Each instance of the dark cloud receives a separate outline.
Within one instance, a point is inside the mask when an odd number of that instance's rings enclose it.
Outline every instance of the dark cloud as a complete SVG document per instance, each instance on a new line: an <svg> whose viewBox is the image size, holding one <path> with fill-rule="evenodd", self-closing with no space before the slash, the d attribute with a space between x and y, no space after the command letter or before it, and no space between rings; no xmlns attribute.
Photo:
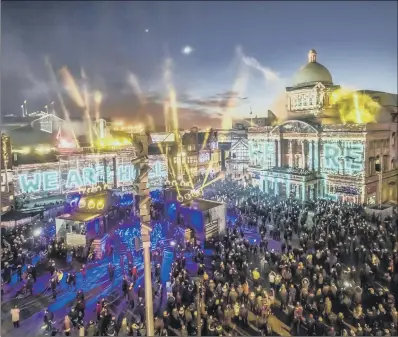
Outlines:
<svg viewBox="0 0 398 337"><path fill-rule="evenodd" d="M242 102L241 102L243 98L239 97L239 93L232 91L228 91L216 94L208 97L204 99L200 99L188 97L184 99L179 98L180 102L184 104L199 108L201 107L206 108L219 108L223 109L229 107L231 108L239 106Z"/></svg>
<svg viewBox="0 0 398 337"><path fill-rule="evenodd" d="M141 105L138 99L132 95L119 97L116 99L115 97L105 100L100 113L105 117L118 118L127 120L133 123L141 123L153 128L160 129L165 127L164 104L165 99L160 94L152 93L146 97L146 105ZM221 123L221 119L222 115L219 113L213 113L204 108L182 106L178 106L178 117L179 127L184 128L189 128L194 126L201 127L219 127Z"/></svg>

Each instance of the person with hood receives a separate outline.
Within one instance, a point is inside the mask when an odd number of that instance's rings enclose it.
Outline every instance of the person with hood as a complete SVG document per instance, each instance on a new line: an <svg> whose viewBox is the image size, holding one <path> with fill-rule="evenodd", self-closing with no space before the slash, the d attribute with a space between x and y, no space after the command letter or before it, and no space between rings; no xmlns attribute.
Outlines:
<svg viewBox="0 0 398 337"><path fill-rule="evenodd" d="M94 321L90 320L88 326L87 325L85 332L86 330L86 335L89 336L93 336L97 335L96 326Z"/></svg>

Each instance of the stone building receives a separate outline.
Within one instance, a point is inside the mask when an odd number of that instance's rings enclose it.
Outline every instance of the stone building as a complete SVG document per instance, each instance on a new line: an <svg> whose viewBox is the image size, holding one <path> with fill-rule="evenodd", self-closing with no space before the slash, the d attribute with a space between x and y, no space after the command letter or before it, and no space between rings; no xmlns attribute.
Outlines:
<svg viewBox="0 0 398 337"><path fill-rule="evenodd" d="M289 118L275 126L249 128L248 134L249 156L249 171L252 177L252 183L267 193L283 196L294 195L304 201L325 198L360 203L374 204L384 202L397 203L398 168L396 164L397 152L397 123L393 118L397 111L397 95L385 93L377 93L379 112L375 123L344 123L336 105L332 101L333 94L341 87L334 84L329 69L317 62L317 54L315 50L310 50L307 64L294 76L292 86L286 88L286 108Z"/></svg>

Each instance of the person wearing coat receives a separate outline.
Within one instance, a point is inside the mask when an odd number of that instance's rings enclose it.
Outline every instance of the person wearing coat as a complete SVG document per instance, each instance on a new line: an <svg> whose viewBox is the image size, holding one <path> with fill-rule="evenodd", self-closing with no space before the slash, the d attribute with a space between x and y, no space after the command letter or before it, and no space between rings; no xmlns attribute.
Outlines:
<svg viewBox="0 0 398 337"><path fill-rule="evenodd" d="M11 316L14 328L19 328L20 312L20 310L16 304L11 310Z"/></svg>

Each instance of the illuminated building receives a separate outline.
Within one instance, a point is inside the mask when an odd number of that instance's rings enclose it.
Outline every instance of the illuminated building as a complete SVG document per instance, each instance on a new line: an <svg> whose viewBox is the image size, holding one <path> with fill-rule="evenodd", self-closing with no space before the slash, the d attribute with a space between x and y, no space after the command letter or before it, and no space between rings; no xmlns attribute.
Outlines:
<svg viewBox="0 0 398 337"><path fill-rule="evenodd" d="M375 112L374 92L369 98L369 92L361 92L348 93L341 90L339 86L333 84L332 77L327 68L317 62L315 50L310 50L308 63L295 76L291 87L286 87L286 107L288 119L275 126L256 127L250 128L248 132L249 154L250 160L248 169L252 177L252 183L265 192L274 195L287 196L294 195L304 201L325 198L370 204L386 202L397 202L398 169L396 164L397 152L397 122L393 120L392 115L396 114L397 105L397 95L378 93L377 114ZM382 174L376 174L375 162L380 162Z"/></svg>
<svg viewBox="0 0 398 337"><path fill-rule="evenodd" d="M11 145L10 138L4 134L1 134L1 152L0 165L1 173L0 177L1 181L1 189L0 196L1 194L0 205L0 215L11 210L14 204L13 182L12 173L12 162Z"/></svg>
<svg viewBox="0 0 398 337"><path fill-rule="evenodd" d="M230 149L228 158L226 160L226 171L229 176L233 179L239 179L237 180L243 179L247 171L249 163L249 144L247 139L241 138L242 139L234 140Z"/></svg>
<svg viewBox="0 0 398 337"><path fill-rule="evenodd" d="M189 170L189 174L191 178L194 178L205 175L207 171L212 175L221 172L221 154L218 147L217 132L212 130L208 131L198 131L195 127L191 131L182 135L181 148L178 150L178 146L174 146L172 152L174 172L178 172L180 167L181 173L184 177L185 181L188 181L187 170Z"/></svg>

